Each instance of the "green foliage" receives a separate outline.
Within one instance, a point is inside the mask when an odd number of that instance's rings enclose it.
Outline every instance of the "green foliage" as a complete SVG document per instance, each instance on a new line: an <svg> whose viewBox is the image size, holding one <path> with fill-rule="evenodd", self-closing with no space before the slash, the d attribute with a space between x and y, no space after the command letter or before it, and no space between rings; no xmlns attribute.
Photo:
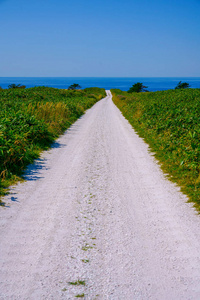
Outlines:
<svg viewBox="0 0 200 300"><path fill-rule="evenodd" d="M155 154L156 158L160 160L162 169L169 174L171 179L179 184L184 192L196 203L196 207L200 210L200 121L200 89L188 89L183 90L178 89L174 90L136 94L130 94L117 90L112 90L114 103L117 105L124 115L130 122L141 137L148 143Z"/></svg>
<svg viewBox="0 0 200 300"><path fill-rule="evenodd" d="M149 88L145 86L144 87L143 83L138 82L134 84L128 91L128 93L130 93L137 92L135 93L143 92L147 92L146 88Z"/></svg>
<svg viewBox="0 0 200 300"><path fill-rule="evenodd" d="M81 86L79 84L73 83L75 84L70 85L68 89L71 90L81 89Z"/></svg>
<svg viewBox="0 0 200 300"><path fill-rule="evenodd" d="M20 88L26 88L26 86L18 84L19 85L14 84L10 84L8 87L9 89Z"/></svg>
<svg viewBox="0 0 200 300"><path fill-rule="evenodd" d="M85 286L86 285L85 281L81 280L79 280L72 282L68 282L69 285L77 285L75 286L80 285L84 285Z"/></svg>
<svg viewBox="0 0 200 300"><path fill-rule="evenodd" d="M188 83L184 82L182 84L182 81L180 81L175 88L176 89L185 89L190 87Z"/></svg>
<svg viewBox="0 0 200 300"><path fill-rule="evenodd" d="M95 96L99 94L99 101L102 97L101 98L102 90L105 91L104 89L96 87L91 87L93 88L86 88L82 91L85 91L87 93L89 92L90 93L89 97L97 97ZM106 96L106 93L105 94Z"/></svg>
<svg viewBox="0 0 200 300"><path fill-rule="evenodd" d="M84 91L87 92L95 94L101 93L102 92L102 88L96 87L92 87L90 88L85 88Z"/></svg>
<svg viewBox="0 0 200 300"><path fill-rule="evenodd" d="M92 89L88 89L81 91L69 90L62 90L45 87L35 87L37 88L24 89L14 88L1 90L0 97L0 194L4 193L3 187L7 186L9 181L19 176L28 164L33 162L34 159L38 157L40 151L48 148L55 139L89 108L100 99L106 96L105 89L100 89L96 90Z"/></svg>

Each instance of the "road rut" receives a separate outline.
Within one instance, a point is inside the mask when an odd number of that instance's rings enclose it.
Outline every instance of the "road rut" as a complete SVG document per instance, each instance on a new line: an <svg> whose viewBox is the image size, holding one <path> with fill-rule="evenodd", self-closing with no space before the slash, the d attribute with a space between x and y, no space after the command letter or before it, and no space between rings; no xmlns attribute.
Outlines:
<svg viewBox="0 0 200 300"><path fill-rule="evenodd" d="M154 158L148 151L148 146L137 135L112 102L110 91L107 91L107 97L96 104L63 135L56 142L50 150L45 152L27 170L25 175L26 181L11 188L11 193L3 199L8 207L0 208L0 224L1 228L0 241L0 299L73 299L77 296L87 299L141 299L162 299L177 300L200 299L200 220L198 215L178 188L165 178Z"/></svg>

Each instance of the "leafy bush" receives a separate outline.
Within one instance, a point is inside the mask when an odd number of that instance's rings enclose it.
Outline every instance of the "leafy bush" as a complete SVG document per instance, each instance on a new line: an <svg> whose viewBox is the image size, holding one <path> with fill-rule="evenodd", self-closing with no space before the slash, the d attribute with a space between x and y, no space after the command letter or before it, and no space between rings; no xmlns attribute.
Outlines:
<svg viewBox="0 0 200 300"><path fill-rule="evenodd" d="M26 88L26 86L24 85L17 84L19 85L13 84L12 84L8 85L9 90L10 89L19 88Z"/></svg>
<svg viewBox="0 0 200 300"><path fill-rule="evenodd" d="M70 90L82 89L80 88L82 87L78 84L75 83L71 85L67 88Z"/></svg>
<svg viewBox="0 0 200 300"><path fill-rule="evenodd" d="M191 87L190 86L188 83L184 82L182 84L182 81L180 81L175 88L176 89L183 89Z"/></svg>
<svg viewBox="0 0 200 300"><path fill-rule="evenodd" d="M38 87L27 89L14 88L1 90L0 97L0 194L4 193L3 187L7 186L9 182L21 174L25 167L35 159L39 154L41 150L48 148L56 137L57 137L88 109L100 99L106 96L105 89L100 89L96 90L92 89L88 89L80 91L70 90L62 90L45 87Z"/></svg>
<svg viewBox="0 0 200 300"><path fill-rule="evenodd" d="M145 90L149 87L143 85L143 83L138 82L134 84L128 91L128 93L130 93L137 92L135 93L143 92L147 92L147 90Z"/></svg>
<svg viewBox="0 0 200 300"><path fill-rule="evenodd" d="M182 191L188 195L192 201L196 202L196 207L200 209L200 147L200 89L188 89L183 90L178 89L165 91L135 94L130 94L117 90L112 90L114 103L117 105L124 115L130 122L141 137L149 144L155 155L160 161L164 171L170 174L172 180L176 182L182 187Z"/></svg>

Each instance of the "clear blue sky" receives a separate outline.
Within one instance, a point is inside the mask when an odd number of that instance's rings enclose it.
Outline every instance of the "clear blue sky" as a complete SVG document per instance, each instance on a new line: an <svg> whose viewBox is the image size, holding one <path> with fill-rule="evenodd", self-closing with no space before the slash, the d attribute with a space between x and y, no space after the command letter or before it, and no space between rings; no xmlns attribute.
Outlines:
<svg viewBox="0 0 200 300"><path fill-rule="evenodd" d="M0 77L17 76L78 77L161 77L183 77L192 76L200 77L200 0L150 0L84 0L36 0L32 1L22 0L0 0Z"/></svg>

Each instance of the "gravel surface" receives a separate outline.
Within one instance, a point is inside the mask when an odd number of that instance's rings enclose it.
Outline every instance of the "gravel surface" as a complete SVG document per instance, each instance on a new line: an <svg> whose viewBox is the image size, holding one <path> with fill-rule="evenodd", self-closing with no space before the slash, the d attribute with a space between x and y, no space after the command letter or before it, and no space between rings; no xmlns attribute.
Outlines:
<svg viewBox="0 0 200 300"><path fill-rule="evenodd" d="M78 295L85 299L106 299L133 300L138 299L179 300L200 299L200 218L190 204L186 203L187 199L174 184L166 180L154 158L148 151L148 146L137 135L112 102L109 90L108 96L96 104L63 135L57 140L52 149L43 153L40 159L28 168L25 182L11 188L11 194L5 197L6 207L0 207L0 299L54 299L75 299Z"/></svg>

